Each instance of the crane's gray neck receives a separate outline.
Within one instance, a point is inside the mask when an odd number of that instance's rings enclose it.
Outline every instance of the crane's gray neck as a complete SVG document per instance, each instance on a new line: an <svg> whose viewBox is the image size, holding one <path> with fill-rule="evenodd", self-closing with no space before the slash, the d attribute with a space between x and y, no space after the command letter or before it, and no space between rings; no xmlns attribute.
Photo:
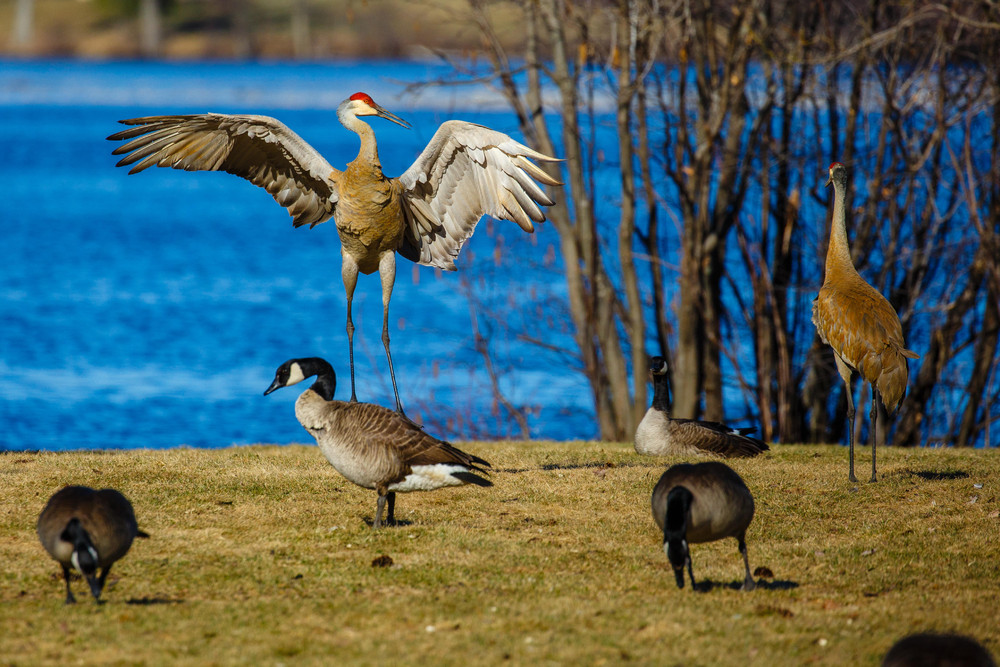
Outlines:
<svg viewBox="0 0 1000 667"><path fill-rule="evenodd" d="M358 156L355 161L361 164L370 165L377 168L381 173L381 169L374 132L369 124L359 118L354 114L347 111L345 104L338 108L338 118L343 126L359 135L361 142Z"/></svg>
<svg viewBox="0 0 1000 667"><path fill-rule="evenodd" d="M852 261L846 228L846 179L834 177L833 181L834 193L834 205L831 226L831 231L826 264L826 274L828 278L831 271L848 269L856 272Z"/></svg>
<svg viewBox="0 0 1000 667"><path fill-rule="evenodd" d="M670 398L669 376L667 371L661 374L652 373L654 392L652 403L653 408L669 414Z"/></svg>

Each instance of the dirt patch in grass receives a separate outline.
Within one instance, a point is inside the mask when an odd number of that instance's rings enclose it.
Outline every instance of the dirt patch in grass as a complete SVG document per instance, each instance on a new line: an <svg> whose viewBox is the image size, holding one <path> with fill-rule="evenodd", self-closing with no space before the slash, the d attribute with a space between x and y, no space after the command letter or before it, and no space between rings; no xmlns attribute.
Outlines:
<svg viewBox="0 0 1000 667"><path fill-rule="evenodd" d="M849 484L845 450L837 447L776 446L762 458L732 463L756 496L757 514L747 536L751 568L764 574L756 592L741 593L742 563L734 540L691 546L698 591L676 589L649 511L649 495L670 461L638 457L627 444L583 443L461 443L461 447L493 462L493 488L468 487L397 496L396 514L403 525L375 532L367 525L375 511L375 494L344 481L312 446L153 451L0 454L0 556L4 563L0 593L0 654L13 664L66 663L232 664L319 663L335 657L339 663L522 664L542 662L712 665L875 664L898 637L918 630L953 631L975 636L997 655L1000 635L993 616L1000 603L1000 454L994 451L886 448L880 455L881 482ZM59 567L45 553L34 534L35 519L50 494L69 483L116 487L130 497L149 540L141 540L111 572L103 606L84 599L82 582L75 584L81 603L65 607Z"/></svg>

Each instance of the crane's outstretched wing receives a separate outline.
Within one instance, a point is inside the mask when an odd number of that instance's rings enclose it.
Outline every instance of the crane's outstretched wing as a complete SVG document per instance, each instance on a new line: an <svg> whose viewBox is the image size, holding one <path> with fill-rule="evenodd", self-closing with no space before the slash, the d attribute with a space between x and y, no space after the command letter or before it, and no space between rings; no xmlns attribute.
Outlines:
<svg viewBox="0 0 1000 667"><path fill-rule="evenodd" d="M406 229L400 253L412 261L448 270L455 270L454 260L482 217L486 214L516 222L524 231L533 232L533 222L541 222L546 219L539 205L548 206L555 204L535 181L552 186L561 184L530 161L553 162L558 160L535 151L515 141L505 134L482 126L462 121L448 121L442 124L420 156L397 180L401 187Z"/></svg>
<svg viewBox="0 0 1000 667"><path fill-rule="evenodd" d="M330 219L337 201L336 178L339 173L312 147L281 122L273 118L256 115L232 115L210 113L194 115L154 116L118 121L124 124L138 126L110 135L108 140L131 140L112 151L114 155L127 154L115 166L134 165L129 173L137 173L153 165L193 171L224 171L240 176L265 189L277 202L288 210L296 227L307 224L313 226Z"/></svg>

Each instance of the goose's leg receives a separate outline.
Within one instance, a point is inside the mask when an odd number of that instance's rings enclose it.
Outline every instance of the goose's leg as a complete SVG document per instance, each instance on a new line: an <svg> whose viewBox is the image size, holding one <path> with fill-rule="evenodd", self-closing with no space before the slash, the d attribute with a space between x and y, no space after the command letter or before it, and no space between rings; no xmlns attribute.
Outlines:
<svg viewBox="0 0 1000 667"><path fill-rule="evenodd" d="M738 539L740 553L742 554L745 566L745 580L741 590L747 591L751 591L756 588L756 584L752 577L749 566L747 549L745 541L745 535L741 535Z"/></svg>
<svg viewBox="0 0 1000 667"><path fill-rule="evenodd" d="M851 380L852 372L850 367L837 354L835 356L838 371L845 383L845 388L847 399L848 411L847 409L848 421L849 453L849 481L854 482L858 482L854 472L854 430L855 410Z"/></svg>
<svg viewBox="0 0 1000 667"><path fill-rule="evenodd" d="M99 603L104 603L100 600L100 596L103 590L106 578L112 566L110 565L103 569L99 577L88 577L87 580L94 598Z"/></svg>
<svg viewBox="0 0 1000 667"><path fill-rule="evenodd" d="M394 517L395 492L389 492L387 495L388 506L388 510L386 520L386 525L395 525L396 521Z"/></svg>
<svg viewBox="0 0 1000 667"><path fill-rule="evenodd" d="M66 564L62 564L63 573L66 586L66 595L65 604L72 604L76 602L76 600L71 590L70 583L70 569Z"/></svg>
<svg viewBox="0 0 1000 667"><path fill-rule="evenodd" d="M871 456L872 472L870 482L877 482L876 470L877 425L878 405L880 398L880 394L873 384L872 386L871 409L870 413L871 435L870 433L871 445Z"/></svg>
<svg viewBox="0 0 1000 667"><path fill-rule="evenodd" d="M346 329L349 340L349 349L351 388L351 402L357 402L355 386L355 373L353 347L353 338L355 330L352 319L352 302L358 276L358 266L353 257L342 248L342 278L345 289L347 306L347 320Z"/></svg>
<svg viewBox="0 0 1000 667"><path fill-rule="evenodd" d="M396 410L400 415L405 416L399 397L390 350L390 340L388 330L388 310L395 279L395 251L386 251L380 256L379 271L382 288L383 314L383 320L382 341L384 345L389 367L391 380L395 396Z"/></svg>
<svg viewBox="0 0 1000 667"><path fill-rule="evenodd" d="M373 523L373 529L381 528L381 519L385 506L387 496L388 495L380 492L378 497L376 514Z"/></svg>
<svg viewBox="0 0 1000 667"><path fill-rule="evenodd" d="M691 582L692 590L695 591L697 590L697 586L693 575L692 562L689 554L687 560L687 564L688 572Z"/></svg>

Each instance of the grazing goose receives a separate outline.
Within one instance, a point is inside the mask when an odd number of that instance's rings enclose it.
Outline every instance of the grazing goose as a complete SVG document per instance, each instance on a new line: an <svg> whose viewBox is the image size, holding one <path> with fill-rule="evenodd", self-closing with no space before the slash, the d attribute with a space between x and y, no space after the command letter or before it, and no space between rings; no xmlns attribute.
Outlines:
<svg viewBox="0 0 1000 667"><path fill-rule="evenodd" d="M677 586L683 589L686 564L693 589L695 586L688 543L703 543L730 537L736 538L744 561L746 573L742 590L753 590L756 586L750 572L745 539L746 531L754 516L754 500L748 488L737 473L721 462L710 461L694 464L685 463L672 466L663 474L654 489L651 500L651 507L654 520L663 533L663 548L674 570Z"/></svg>
<svg viewBox="0 0 1000 667"><path fill-rule="evenodd" d="M907 636L896 642L883 659L882 667L996 667L994 660L987 649L974 639L954 634L919 633Z"/></svg>
<svg viewBox="0 0 1000 667"><path fill-rule="evenodd" d="M448 443L431 436L404 416L381 406L353 401L333 401L336 379L333 367L321 357L288 360L277 369L274 380L264 394L295 384L315 375L317 380L296 400L295 413L300 423L316 440L322 452L337 471L356 485L378 491L378 499L373 528L380 527L384 507L388 500L387 524L394 524L395 492L428 491L443 487L470 484L487 487L493 484L473 472L487 473L480 466L491 467L485 460L462 452Z"/></svg>
<svg viewBox="0 0 1000 667"><path fill-rule="evenodd" d="M76 601L70 587L70 567L76 569L86 578L93 596L98 603L108 574L113 564L127 553L135 537L149 537L146 533L139 530L132 506L121 493L113 489L96 490L83 486L67 486L54 494L40 514L37 524L37 532L42 544L52 558L61 564L66 585L66 603L70 604ZM98 578L97 567L104 568Z"/></svg>
<svg viewBox="0 0 1000 667"><path fill-rule="evenodd" d="M770 447L760 440L747 436L756 429L751 428L733 429L721 423L715 422L671 418L669 414L669 387L668 368L664 357L651 357L649 367L653 378L654 394L652 404L636 429L634 447L638 453L648 455L693 454L710 454L730 458L756 456Z"/></svg>

